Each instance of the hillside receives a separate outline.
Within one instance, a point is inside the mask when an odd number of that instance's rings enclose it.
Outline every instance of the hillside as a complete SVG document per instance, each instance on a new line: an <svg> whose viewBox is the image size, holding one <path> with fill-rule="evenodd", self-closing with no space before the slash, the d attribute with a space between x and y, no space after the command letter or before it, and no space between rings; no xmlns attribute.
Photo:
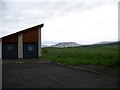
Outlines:
<svg viewBox="0 0 120 90"><path fill-rule="evenodd" d="M119 45L120 43L120 41L105 41L107 42L103 41L105 42L99 42L94 44L86 45L79 44L75 42L61 42L57 44L49 46L50 45L42 45L42 48L51 47L65 48L68 47L99 47L109 45Z"/></svg>
<svg viewBox="0 0 120 90"><path fill-rule="evenodd" d="M110 44L108 45L115 44L119 44L120 42L120 41L107 41L105 42L101 42L93 44L94 45L107 45Z"/></svg>
<svg viewBox="0 0 120 90"><path fill-rule="evenodd" d="M50 46L46 45L42 45L41 47L43 48L48 47Z"/></svg>
<svg viewBox="0 0 120 90"><path fill-rule="evenodd" d="M68 47L73 47L82 46L80 44L73 42L61 42L55 45L50 46L53 47L57 47L61 48Z"/></svg>
<svg viewBox="0 0 120 90"><path fill-rule="evenodd" d="M119 45L120 43L120 41L115 41L111 42L101 42L90 45L83 45L79 47L100 47L104 46L108 45L106 46L111 45Z"/></svg>

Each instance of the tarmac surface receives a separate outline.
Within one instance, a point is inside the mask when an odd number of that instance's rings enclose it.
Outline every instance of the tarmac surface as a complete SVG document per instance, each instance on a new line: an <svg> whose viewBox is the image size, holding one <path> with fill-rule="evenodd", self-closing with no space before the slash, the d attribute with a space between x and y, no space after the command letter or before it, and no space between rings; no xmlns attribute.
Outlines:
<svg viewBox="0 0 120 90"><path fill-rule="evenodd" d="M56 64L51 62L43 61L31 62L27 62L27 60L17 62L10 60L12 61L3 62L2 67L2 86L3 90L5 88L118 88L118 77L115 75L110 76L110 75L99 74L86 71L87 70L82 70L68 67L58 64Z"/></svg>

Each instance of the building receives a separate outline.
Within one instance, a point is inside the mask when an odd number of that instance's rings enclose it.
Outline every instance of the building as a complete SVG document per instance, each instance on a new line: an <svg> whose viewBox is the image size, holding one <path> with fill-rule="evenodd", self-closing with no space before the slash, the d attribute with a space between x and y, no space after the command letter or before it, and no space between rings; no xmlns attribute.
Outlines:
<svg viewBox="0 0 120 90"><path fill-rule="evenodd" d="M25 58L37 58L41 56L41 29L44 25L45 24L42 24L35 26L21 31L14 33L4 37L0 38L0 59L10 59Z"/></svg>

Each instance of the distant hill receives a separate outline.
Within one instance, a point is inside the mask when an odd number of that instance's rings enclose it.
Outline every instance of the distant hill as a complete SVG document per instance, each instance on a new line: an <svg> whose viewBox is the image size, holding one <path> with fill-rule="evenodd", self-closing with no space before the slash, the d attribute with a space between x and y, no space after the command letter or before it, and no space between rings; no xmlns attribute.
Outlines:
<svg viewBox="0 0 120 90"><path fill-rule="evenodd" d="M101 42L89 45L85 45L79 44L75 42L61 42L57 44L49 46L50 45L42 45L42 48L49 47L57 47L61 48L68 47L94 47L98 46L111 45L115 45L120 44L120 41L103 41L105 42Z"/></svg>
<svg viewBox="0 0 120 90"><path fill-rule="evenodd" d="M100 42L92 45L109 45L116 44L120 44L120 41L110 41L112 42L108 41L109 42L105 41L107 42Z"/></svg>
<svg viewBox="0 0 120 90"><path fill-rule="evenodd" d="M42 45L41 47L43 48L48 47L50 46L46 45Z"/></svg>
<svg viewBox="0 0 120 90"><path fill-rule="evenodd" d="M93 45L97 45L108 44L118 43L118 41L105 41L103 42L96 43Z"/></svg>
<svg viewBox="0 0 120 90"><path fill-rule="evenodd" d="M55 45L50 46L53 47L58 47L62 48L67 47L73 47L82 46L80 44L73 42L61 42Z"/></svg>
<svg viewBox="0 0 120 90"><path fill-rule="evenodd" d="M84 45L80 47L94 47L99 46L112 45L116 45L120 44L120 41L113 41L109 42L105 41L107 42L101 42L90 45Z"/></svg>

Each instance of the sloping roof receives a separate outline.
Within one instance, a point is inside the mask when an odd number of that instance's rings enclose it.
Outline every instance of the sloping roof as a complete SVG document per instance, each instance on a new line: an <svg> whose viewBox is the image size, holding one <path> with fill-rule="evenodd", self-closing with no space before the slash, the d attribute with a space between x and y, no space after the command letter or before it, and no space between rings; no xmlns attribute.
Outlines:
<svg viewBox="0 0 120 90"><path fill-rule="evenodd" d="M41 28L45 25L43 24L39 24L41 25L38 25L25 29L15 33L2 37L0 38L8 37L9 36L16 35L26 32L39 28Z"/></svg>

